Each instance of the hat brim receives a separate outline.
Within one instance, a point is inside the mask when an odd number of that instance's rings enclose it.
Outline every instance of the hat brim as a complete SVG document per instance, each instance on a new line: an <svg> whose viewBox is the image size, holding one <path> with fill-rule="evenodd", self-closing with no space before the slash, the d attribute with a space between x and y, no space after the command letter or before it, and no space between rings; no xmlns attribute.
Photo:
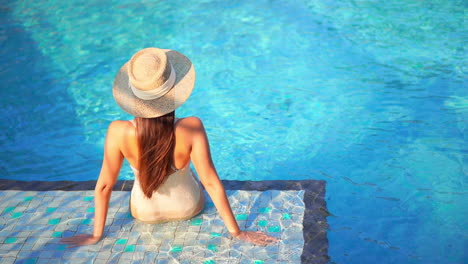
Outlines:
<svg viewBox="0 0 468 264"><path fill-rule="evenodd" d="M192 63L187 57L177 51L165 49L163 50L166 54L169 61L175 70L176 78L173 88L167 92L164 96L153 100L144 100L135 96L132 91L129 84L129 77L127 72L128 62L123 65L118 72L115 78L113 86L113 96L118 105L126 112L136 117L151 118L161 116L173 111L185 102L192 92L195 82L195 71Z"/></svg>

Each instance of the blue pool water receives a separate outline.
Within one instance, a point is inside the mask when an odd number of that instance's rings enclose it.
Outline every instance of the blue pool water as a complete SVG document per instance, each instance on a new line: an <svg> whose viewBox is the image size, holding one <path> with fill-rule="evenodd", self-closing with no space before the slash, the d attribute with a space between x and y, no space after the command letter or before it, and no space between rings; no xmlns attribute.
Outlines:
<svg viewBox="0 0 468 264"><path fill-rule="evenodd" d="M330 213L328 234L330 260L337 263L467 263L468 228L467 139L468 95L466 81L468 68L465 47L467 6L465 1L376 1L304 1L214 1L35 1L8 1L0 5L0 178L24 180L96 180L100 169L105 131L111 120L132 118L118 108L110 93L115 72L137 50L150 46L176 49L191 58L197 70L197 83L191 98L177 112L178 116L196 115L202 118L208 131L214 160L221 178L233 180L322 179L327 181L327 202ZM131 171L126 165L119 178L132 179Z"/></svg>

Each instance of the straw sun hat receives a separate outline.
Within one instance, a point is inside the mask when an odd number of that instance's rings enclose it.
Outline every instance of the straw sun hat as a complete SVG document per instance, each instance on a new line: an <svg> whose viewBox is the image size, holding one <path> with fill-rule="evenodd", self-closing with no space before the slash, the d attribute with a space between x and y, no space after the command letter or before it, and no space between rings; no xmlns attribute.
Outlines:
<svg viewBox="0 0 468 264"><path fill-rule="evenodd" d="M122 66L115 78L113 86L113 96L119 106L128 113L136 117L141 117L148 118L161 116L173 111L187 100L191 93L194 86L195 78L195 70L190 60L182 54L173 50L154 48L146 48L133 55L131 59Z"/></svg>

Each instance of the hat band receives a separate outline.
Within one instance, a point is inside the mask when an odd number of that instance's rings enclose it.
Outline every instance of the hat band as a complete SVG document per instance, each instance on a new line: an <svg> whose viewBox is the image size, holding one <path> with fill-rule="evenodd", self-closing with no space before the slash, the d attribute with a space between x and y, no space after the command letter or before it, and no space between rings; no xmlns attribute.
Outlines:
<svg viewBox="0 0 468 264"><path fill-rule="evenodd" d="M167 81L160 86L153 89L147 90L142 90L135 88L130 82L129 84L135 96L143 100L153 100L161 97L165 95L174 85L176 78L176 74L171 64L171 72L169 77Z"/></svg>

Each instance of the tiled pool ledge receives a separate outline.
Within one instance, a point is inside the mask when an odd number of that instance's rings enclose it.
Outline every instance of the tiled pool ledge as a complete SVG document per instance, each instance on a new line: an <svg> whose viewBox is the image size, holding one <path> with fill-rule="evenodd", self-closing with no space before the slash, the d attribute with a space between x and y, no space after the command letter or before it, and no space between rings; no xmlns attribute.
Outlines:
<svg viewBox="0 0 468 264"><path fill-rule="evenodd" d="M212 264L227 263L328 263L328 242L326 232L328 225L326 220L327 212L325 200L325 182L313 180L285 181L231 181L223 180L231 205L241 229L254 231L261 230L282 240L278 243L263 247L244 242L231 237L227 231L209 196L205 193L207 200L204 211L190 220L153 225L142 223L133 219L128 210L129 194L134 181L120 181L115 185L107 220L105 236L98 244L68 249L58 243L61 237L66 237L81 233L91 233L93 227L94 201L93 192L95 181L74 182L70 181L42 182L26 182L0 179L0 263L208 263Z"/></svg>

